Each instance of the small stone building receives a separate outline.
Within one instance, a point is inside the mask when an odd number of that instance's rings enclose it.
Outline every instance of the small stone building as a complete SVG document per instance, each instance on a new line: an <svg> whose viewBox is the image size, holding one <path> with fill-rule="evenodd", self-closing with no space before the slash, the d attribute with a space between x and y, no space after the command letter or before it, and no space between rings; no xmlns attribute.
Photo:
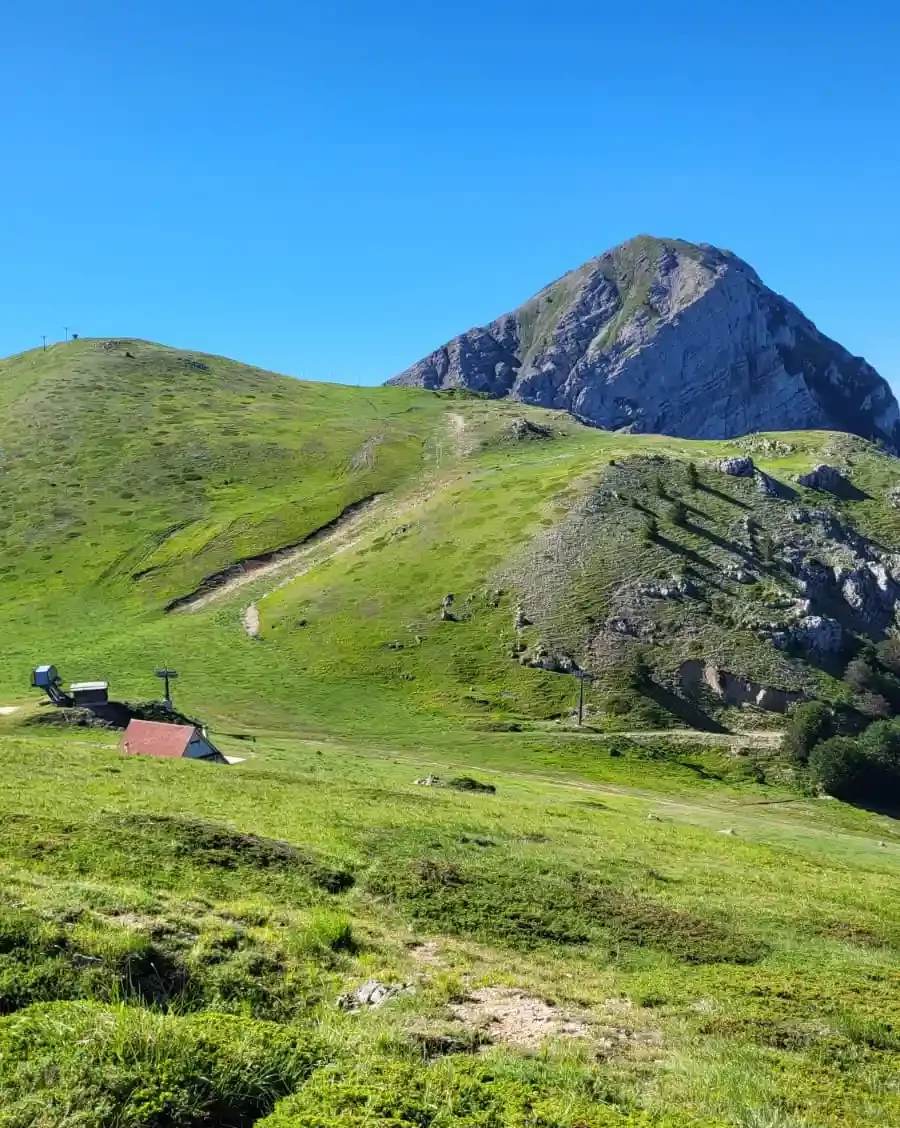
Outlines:
<svg viewBox="0 0 900 1128"><path fill-rule="evenodd" d="M161 758L189 758L224 764L228 763L227 759L212 743L204 731L192 725L175 724L132 719L125 730L119 745L120 751L132 755L146 755Z"/></svg>

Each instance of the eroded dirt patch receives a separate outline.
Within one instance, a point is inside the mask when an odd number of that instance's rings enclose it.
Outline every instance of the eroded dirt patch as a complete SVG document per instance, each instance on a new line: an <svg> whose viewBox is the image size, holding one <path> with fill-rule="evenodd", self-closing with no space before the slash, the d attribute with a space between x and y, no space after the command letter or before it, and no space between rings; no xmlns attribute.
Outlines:
<svg viewBox="0 0 900 1128"><path fill-rule="evenodd" d="M454 1018L489 1036L491 1040L532 1050L537 1050L546 1039L557 1037L585 1038L589 1036L589 1027L583 1019L569 1014L556 1005L515 988L485 987L473 992L462 1002L451 1007Z"/></svg>
<svg viewBox="0 0 900 1128"><path fill-rule="evenodd" d="M428 940L411 946L408 953L416 964L428 967L441 967L445 965L446 961L438 944L433 940Z"/></svg>
<svg viewBox="0 0 900 1128"><path fill-rule="evenodd" d="M171 599L165 606L165 612L196 609L260 577L277 571L291 564L296 556L334 535L354 528L356 521L377 503L381 494L372 493L348 505L335 517L296 541L268 551L243 558L208 576L191 592Z"/></svg>

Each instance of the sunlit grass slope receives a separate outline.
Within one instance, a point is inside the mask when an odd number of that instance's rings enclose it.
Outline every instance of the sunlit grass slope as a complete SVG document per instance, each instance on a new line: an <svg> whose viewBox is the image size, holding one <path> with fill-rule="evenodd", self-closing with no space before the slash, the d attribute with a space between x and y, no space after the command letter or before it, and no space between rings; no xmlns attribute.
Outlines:
<svg viewBox="0 0 900 1128"><path fill-rule="evenodd" d="M27 698L28 671L37 661L55 661L67 678L108 677L118 698L154 694L153 668L166 660L180 670L179 701L210 720L416 740L417 733L564 718L573 704L573 679L519 664L517 647L549 637L581 657L582 640L610 613L610 591L636 578L659 579L687 566L699 566L715 581L733 561L734 524L757 504L753 485L707 469L721 455L745 453L746 445L605 433L582 426L565 415L464 395L399 388L355 388L297 381L217 358L125 340L69 342L0 363L0 631L0 695L8 703ZM862 500L826 500L843 518L889 546L897 543L896 520L885 494L898 477L894 462L860 440L799 432L753 448L758 465L784 483L823 459L850 465ZM771 567L748 595L737 585L658 645L650 656L664 672L690 653L718 656L738 671L809 690L827 675L789 663L729 619L729 606L783 597L786 575ZM613 470L636 463L645 469L635 497L621 496L595 541L559 549L555 536ZM556 589L545 621L519 637L513 625L531 575L540 589ZM224 572L242 583L211 592L210 602L169 613L166 608ZM276 570L242 575L240 561L299 545ZM689 497L684 479L689 461L700 467L705 492ZM670 514L680 498L690 503L693 525L676 529ZM254 638L245 625L251 603L260 621ZM645 533L652 516L664 534L651 544ZM677 639L694 638L692 651L678 652ZM798 500L821 505L822 496L809 491ZM600 707L608 686L591 690ZM440 614L452 594L451 617Z"/></svg>
<svg viewBox="0 0 900 1128"><path fill-rule="evenodd" d="M120 758L102 734L63 737L33 732L0 736L0 1001L0 1125L6 1128L200 1127L211 1122L293 1128L327 1125L464 1128L542 1125L546 1128L892 1128L900 1114L897 1085L900 927L895 888L900 844L891 820L758 787L719 753L642 752L609 744L592 750L593 787L554 766L505 765L491 739L462 755L438 753L445 779L463 768L496 788L493 794L418 787L413 780L434 770L435 751L380 753L364 746L260 737L255 744L223 739L225 750L248 758L237 767ZM459 1018L459 1003L483 987L516 989L580 1023L577 1037L539 1030L530 1046L510 1045L500 1026ZM372 1013L344 1014L337 997L372 977L412 990Z"/></svg>

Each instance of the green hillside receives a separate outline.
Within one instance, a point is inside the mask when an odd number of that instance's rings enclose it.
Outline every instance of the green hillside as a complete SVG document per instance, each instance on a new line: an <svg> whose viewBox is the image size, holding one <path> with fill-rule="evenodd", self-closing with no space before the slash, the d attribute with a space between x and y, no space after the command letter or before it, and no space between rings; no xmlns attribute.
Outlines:
<svg viewBox="0 0 900 1128"><path fill-rule="evenodd" d="M562 415L464 394L312 384L144 342L79 340L0 364L0 1128L893 1128L900 1119L900 920L896 899L900 835L895 817L819 798L799 755L778 750L781 709L810 696L833 704L827 723L851 728L898 704L892 654L897 463L862 441L823 432L754 437L726 444L600 432ZM69 679L108 677L115 698L138 702L160 694L152 671L165 660L180 671L175 703L207 724L232 766L120 756L117 730L41 723L66 714L39 705L28 672L48 660ZM835 624L840 647L814 653L792 638L811 618ZM842 472L828 490L800 485L796 478L824 461ZM587 671L585 726L574 727L575 670ZM878 756L896 755L896 728L889 726L868 743ZM725 474L720 459L751 455L756 477ZM352 997L370 979L388 994L377 1007Z"/></svg>
<svg viewBox="0 0 900 1128"><path fill-rule="evenodd" d="M685 694L679 679L685 661L702 661L775 689L846 700L839 661L777 651L758 629L798 593L782 551L799 542L830 566L843 550L831 534L791 523L796 506L827 508L882 552L894 545L896 521L886 493L899 478L894 462L860 440L810 432L750 441L757 467L792 492L793 502L762 499L753 482L716 471L715 459L747 453L748 441L725 444L606 433L582 426L562 415L466 395L399 388L354 388L294 381L229 361L138 342L79 340L0 364L2 474L0 478L0 625L5 641L0 663L0 694L12 704L27 699L28 671L39 661L54 661L68 678L107 676L117 696L135 699L153 694L152 668L166 660L180 669L183 707L206 717L327 732L396 734L401 715L413 727L565 722L573 700L574 680L528 663L567 657L599 675L587 694L594 723L604 728L665 727L693 720L669 695ZM795 476L820 461L839 462L856 484L848 501L796 486ZM635 603L634 582L665 583L674 578L690 581L691 598ZM636 654L655 672L656 695L622 696ZM866 636L883 637L883 626L848 621L844 662ZM642 635L610 637L607 623L639 613ZM702 702L702 715L719 714L727 702ZM751 572L750 586L733 578L735 569ZM444 622L440 611L447 595L454 601ZM519 608L531 624L514 628Z"/></svg>

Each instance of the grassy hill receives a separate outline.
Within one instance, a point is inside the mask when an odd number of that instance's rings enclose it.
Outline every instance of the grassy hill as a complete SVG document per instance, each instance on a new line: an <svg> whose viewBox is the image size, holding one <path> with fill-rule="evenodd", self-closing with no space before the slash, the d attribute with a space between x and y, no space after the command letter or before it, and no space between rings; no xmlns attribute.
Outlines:
<svg viewBox="0 0 900 1128"><path fill-rule="evenodd" d="M896 521L886 493L899 480L895 462L861 441L820 432L750 440L757 465L794 498L788 502L761 497L753 483L714 470L715 459L747 453L748 442L716 443L605 433L558 414L470 396L397 388L359 389L294 381L228 361L137 342L79 340L1 363L0 626L6 641L0 661L0 694L11 703L27 697L28 670L39 661L54 661L67 677L106 676L118 697L145 697L153 692L152 668L166 660L183 672L178 692L185 707L209 717L328 732L393 734L405 727L532 723L568 716L574 681L535 664L566 657L602 675L587 695L597 725L627 727L681 724L678 702L682 664L695 659L782 690L846 697L837 663L778 651L758 631L799 594L783 549L799 543L830 565L843 546L813 521L802 531L792 520L797 506L824 507L882 552L894 545ZM796 487L795 476L820 461L839 462L856 483L848 500ZM638 652L656 673L656 694L622 701L623 677ZM659 601L638 588L673 580L690 583L691 598ZM848 620L845 659L870 627ZM611 635L610 622L637 624L631 635ZM454 596L449 616L440 617L446 595ZM515 628L518 608L531 625Z"/></svg>
<svg viewBox="0 0 900 1128"><path fill-rule="evenodd" d="M886 617L859 613L828 586L810 595L845 631L841 652L823 656L774 647L764 632L795 624L802 577L791 552L832 571L864 557L879 568L899 542L889 491L900 481L895 462L864 443L831 434L762 435L728 445L605 433L552 413L460 394L308 384L213 357L125 341L77 341L0 363L0 706L25 705L0 723L0 1128L508 1128L890 1128L900 1119L898 833L895 819L807 796L769 746L714 731L779 725L779 715L692 687L685 671L720 671L747 685L853 704L855 691L840 678L848 657L889 633ZM164 660L179 668L178 706L208 722L234 767L120 757L115 731L47 726L26 682L36 662L55 661L67 679L107 676L118 699L158 695L153 669ZM842 496L798 485L797 477L823 460L844 470ZM588 726L574 732L572 662L597 674L587 692ZM394 990L381 1007L353 1009L338 1002L372 977ZM722 473L716 460L750 452L770 487ZM712 732L653 736L697 722Z"/></svg>

